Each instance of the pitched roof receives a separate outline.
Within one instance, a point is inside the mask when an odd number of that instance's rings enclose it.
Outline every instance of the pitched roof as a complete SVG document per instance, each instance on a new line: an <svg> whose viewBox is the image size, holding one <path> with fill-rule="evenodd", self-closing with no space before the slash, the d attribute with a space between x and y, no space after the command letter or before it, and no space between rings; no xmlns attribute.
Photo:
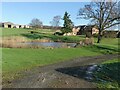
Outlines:
<svg viewBox="0 0 120 90"><path fill-rule="evenodd" d="M14 23L10 22L2 22L5 24L9 24L14 25Z"/></svg>

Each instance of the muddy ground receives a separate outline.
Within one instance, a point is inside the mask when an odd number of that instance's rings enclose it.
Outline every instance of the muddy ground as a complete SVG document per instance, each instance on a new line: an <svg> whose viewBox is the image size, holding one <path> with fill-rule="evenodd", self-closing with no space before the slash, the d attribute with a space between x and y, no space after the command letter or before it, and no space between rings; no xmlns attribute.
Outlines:
<svg viewBox="0 0 120 90"><path fill-rule="evenodd" d="M3 88L95 88L98 86L94 85L96 84L85 79L86 74L85 73L88 67L89 67L94 64L97 64L103 61L108 60L119 57L120 56L116 54L114 55L106 55L94 56L82 57L67 61L62 62L55 64L39 67L35 68L31 70L22 72L25 75L22 77L17 79L10 82L11 83L5 84L4 83Z"/></svg>

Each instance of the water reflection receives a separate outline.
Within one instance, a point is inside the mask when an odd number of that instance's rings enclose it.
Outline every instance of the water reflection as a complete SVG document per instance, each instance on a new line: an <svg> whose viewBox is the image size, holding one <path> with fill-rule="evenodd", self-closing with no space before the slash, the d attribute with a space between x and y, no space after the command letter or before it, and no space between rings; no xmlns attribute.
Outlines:
<svg viewBox="0 0 120 90"><path fill-rule="evenodd" d="M49 47L54 47L58 48L63 47L70 47L68 46L73 47L77 44L75 43L70 43L56 42L27 42L23 43L20 44L24 44L30 46L36 46Z"/></svg>

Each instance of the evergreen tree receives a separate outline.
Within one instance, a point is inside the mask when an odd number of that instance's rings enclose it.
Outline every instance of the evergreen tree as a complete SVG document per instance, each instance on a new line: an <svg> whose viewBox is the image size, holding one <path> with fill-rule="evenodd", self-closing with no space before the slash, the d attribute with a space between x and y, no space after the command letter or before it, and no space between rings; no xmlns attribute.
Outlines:
<svg viewBox="0 0 120 90"><path fill-rule="evenodd" d="M72 32L73 22L71 21L70 16L66 11L63 18L64 22L62 30L63 34L64 33Z"/></svg>

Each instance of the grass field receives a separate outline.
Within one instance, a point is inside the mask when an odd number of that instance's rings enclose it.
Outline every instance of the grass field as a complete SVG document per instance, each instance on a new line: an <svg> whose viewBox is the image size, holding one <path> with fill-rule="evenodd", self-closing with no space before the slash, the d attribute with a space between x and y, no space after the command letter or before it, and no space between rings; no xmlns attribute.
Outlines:
<svg viewBox="0 0 120 90"><path fill-rule="evenodd" d="M120 69L120 61L117 57L117 59L113 59L113 60L106 61L100 64L102 67L100 71L96 72L95 71L95 75L97 79L97 81L96 82L99 88L119 88L116 90L119 90L120 88L120 78L119 74L120 70L119 67Z"/></svg>
<svg viewBox="0 0 120 90"><path fill-rule="evenodd" d="M15 73L17 73L24 70L39 66L47 65L49 64L56 63L61 61L70 60L70 59L82 56L89 56L105 54L110 54L118 52L118 40L120 39L112 38L114 39L108 38L103 38L101 43L100 44L96 44L92 46L90 46L79 48L65 48L47 49L33 49L27 48L29 49L10 48L5 48L1 49L2 51L3 61L2 59L3 71L3 79L6 80L13 79L10 77L14 77L19 75ZM2 36L0 37L18 36L26 37L26 38L30 39L34 39L49 38L55 41L59 40L65 42L78 42L86 37L84 36L57 36L53 35L54 31L52 30L38 30L37 33L31 34L30 31L32 30L28 29L2 29ZM96 42L97 39L95 38L94 42Z"/></svg>
<svg viewBox="0 0 120 90"><path fill-rule="evenodd" d="M8 28L0 28L0 32L2 32L1 36L2 34L2 37L9 36L17 36L21 34L28 33L28 29L20 29L12 28L14 29Z"/></svg>
<svg viewBox="0 0 120 90"><path fill-rule="evenodd" d="M82 56L87 56L100 55L101 53L88 50L87 49L83 47L84 48L70 48L72 49L67 48L51 49L16 49L4 48L2 49L3 59L2 63L3 67L3 71L4 79L11 79L11 75L12 76L16 75L17 72L32 68L37 66L41 66L49 64L56 63L62 61L68 60L74 58Z"/></svg>
<svg viewBox="0 0 120 90"><path fill-rule="evenodd" d="M98 45L104 45L105 47L105 45L118 48L119 44L120 45L119 41L120 39L118 38L104 38L102 39L100 44L95 44ZM95 38L95 43L97 41Z"/></svg>
<svg viewBox="0 0 120 90"><path fill-rule="evenodd" d="M7 36L14 36L12 35L17 36L22 34L26 34L31 33L29 32L34 30L30 29L26 29L18 28L20 29L16 28L11 28L13 29L9 28L0 28L0 32L2 32L2 37ZM40 29L42 30L35 30L36 32L43 33L47 33L45 32L50 33L54 33L54 31L49 29L43 29L45 30Z"/></svg>
<svg viewBox="0 0 120 90"><path fill-rule="evenodd" d="M17 36L21 36L26 37L29 39L37 39L48 38L54 41L70 42L78 42L86 37L84 36L57 36L52 34L56 31L48 29L40 30L25 29L18 29L14 28L12 29L6 28L2 28L4 29L0 29L2 33L1 37ZM31 30L32 31L36 32L33 34L31 34Z"/></svg>
<svg viewBox="0 0 120 90"><path fill-rule="evenodd" d="M60 40L66 42L64 41L69 42L79 42L79 41L84 39L85 37L85 35L75 36L56 36L52 34L56 31L48 29L40 30L36 30L37 33L32 34L30 33L31 29L15 29L17 28L12 29L6 28L2 28L4 29L0 29L0 32L2 32L2 37L16 36L20 36L27 37L29 39L35 39L48 38L52 39L54 41ZM105 45L114 47L118 47L119 43L118 42L120 39L116 38L103 38L100 44L98 45ZM94 42L96 43L97 42L97 38L94 38Z"/></svg>

